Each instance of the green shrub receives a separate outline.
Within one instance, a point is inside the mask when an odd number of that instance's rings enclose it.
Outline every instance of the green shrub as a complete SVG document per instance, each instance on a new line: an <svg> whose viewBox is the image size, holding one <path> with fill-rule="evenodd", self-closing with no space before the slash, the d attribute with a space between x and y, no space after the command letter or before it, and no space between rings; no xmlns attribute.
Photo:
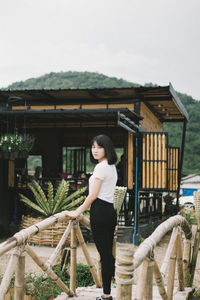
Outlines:
<svg viewBox="0 0 200 300"><path fill-rule="evenodd" d="M51 297L55 298L56 297L62 293L62 290L57 286L55 282L50 279L46 274L45 274L30 273L25 276L25 293L28 295L34 296L38 300L47 300ZM88 286L90 286L94 284L90 270L88 266L80 263L78 264L77 265L77 287ZM70 279L68 274L66 270L62 271L60 265L58 265L53 268L54 271L65 284L69 287ZM13 287L14 285L14 277L13 275L9 289ZM2 278L1 276L0 281L1 283Z"/></svg>
<svg viewBox="0 0 200 300"><path fill-rule="evenodd" d="M78 264L77 265L77 286L82 287L86 286L90 286L94 284L94 283L90 270L90 268L86 265L80 263Z"/></svg>

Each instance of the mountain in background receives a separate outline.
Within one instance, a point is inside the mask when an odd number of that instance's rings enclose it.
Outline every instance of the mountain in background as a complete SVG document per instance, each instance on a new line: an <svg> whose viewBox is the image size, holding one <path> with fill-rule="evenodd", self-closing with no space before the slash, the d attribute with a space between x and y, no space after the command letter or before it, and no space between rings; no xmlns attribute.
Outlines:
<svg viewBox="0 0 200 300"><path fill-rule="evenodd" d="M67 72L60 72L56 73L54 72L35 78L31 78L27 80L13 83L5 89L19 90L22 89L68 89L101 88L116 88L137 87L141 85L121 79L105 76L105 75L93 72L74 72L71 71ZM183 174L187 175L195 173L200 175L200 137L199 133L200 125L200 102L185 94L177 93L188 112L189 116L189 121L187 125L185 147L183 165ZM181 146L182 130L182 123L164 123L164 131L169 132L169 142L170 146ZM145 86L153 86L150 82L149 84L145 84Z"/></svg>

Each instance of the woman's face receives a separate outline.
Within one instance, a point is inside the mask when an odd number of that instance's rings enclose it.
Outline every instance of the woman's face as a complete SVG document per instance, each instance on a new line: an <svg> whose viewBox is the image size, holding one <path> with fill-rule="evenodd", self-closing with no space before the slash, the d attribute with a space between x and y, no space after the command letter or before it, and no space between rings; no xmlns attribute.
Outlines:
<svg viewBox="0 0 200 300"><path fill-rule="evenodd" d="M105 154L105 149L102 147L98 145L96 141L93 142L95 143L93 143L91 151L92 151L92 154L95 160L99 160L97 161L100 162L105 159L106 159Z"/></svg>

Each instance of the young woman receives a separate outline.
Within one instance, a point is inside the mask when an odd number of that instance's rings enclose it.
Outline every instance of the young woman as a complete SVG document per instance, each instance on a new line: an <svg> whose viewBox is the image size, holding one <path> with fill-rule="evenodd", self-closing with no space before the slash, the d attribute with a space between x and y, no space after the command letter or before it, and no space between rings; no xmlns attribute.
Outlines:
<svg viewBox="0 0 200 300"><path fill-rule="evenodd" d="M103 294L102 296L96 298L96 300L104 300L102 299L112 300L111 291L111 280L115 270L115 262L112 251L114 232L117 221L116 211L114 210L113 203L114 191L117 180L117 173L115 165L117 160L117 156L111 140L107 135L99 135L94 137L91 143L90 157L92 162L96 163L93 173L89 180L89 193L83 204L74 211L66 211L66 216L73 218L77 218L86 210L91 206L90 211L90 218L91 228L95 244L100 255L102 268Z"/></svg>

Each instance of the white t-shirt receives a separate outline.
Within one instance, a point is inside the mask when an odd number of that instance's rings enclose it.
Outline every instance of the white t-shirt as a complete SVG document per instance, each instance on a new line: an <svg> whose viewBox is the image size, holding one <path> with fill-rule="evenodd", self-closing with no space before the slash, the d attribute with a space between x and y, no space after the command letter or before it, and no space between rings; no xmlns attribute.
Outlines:
<svg viewBox="0 0 200 300"><path fill-rule="evenodd" d="M107 160L103 160L102 162L98 163L95 167L92 175L89 179L89 192L90 190L95 178L98 178L102 180L102 184L99 192L98 197L99 198L110 203L113 203L114 193L115 188L117 180L117 173L115 165L109 165Z"/></svg>

